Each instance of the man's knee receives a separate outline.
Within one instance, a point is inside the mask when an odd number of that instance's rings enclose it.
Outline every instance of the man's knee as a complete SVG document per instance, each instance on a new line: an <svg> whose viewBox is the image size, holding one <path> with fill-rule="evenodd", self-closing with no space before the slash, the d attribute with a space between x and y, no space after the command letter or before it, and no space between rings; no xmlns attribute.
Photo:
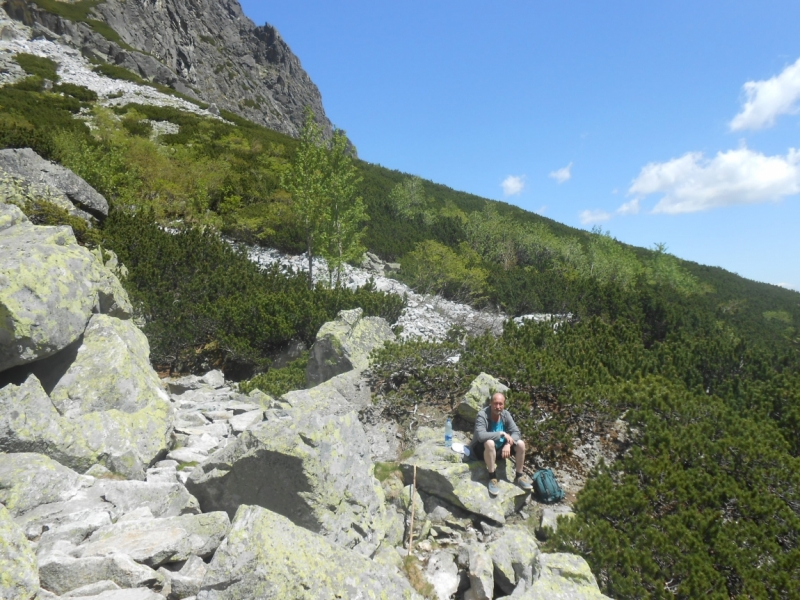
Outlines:
<svg viewBox="0 0 800 600"><path fill-rule="evenodd" d="M515 448L516 448L518 452L524 452L526 447L525 448L525 444L523 440L518 440L515 444Z"/></svg>
<svg viewBox="0 0 800 600"><path fill-rule="evenodd" d="M487 440L484 444L484 449L487 451L495 451L495 444L494 440Z"/></svg>

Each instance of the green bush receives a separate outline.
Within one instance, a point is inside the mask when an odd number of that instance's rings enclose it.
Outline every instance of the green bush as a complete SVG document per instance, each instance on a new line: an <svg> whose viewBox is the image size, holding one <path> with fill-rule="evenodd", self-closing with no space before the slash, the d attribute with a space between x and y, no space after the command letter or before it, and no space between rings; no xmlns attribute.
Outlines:
<svg viewBox="0 0 800 600"><path fill-rule="evenodd" d="M260 374L249 380L239 384L239 392L247 394L254 390L258 389L276 398L292 390L304 389L306 382L306 369L309 357L308 351L282 368L275 369L271 368L267 372Z"/></svg>
<svg viewBox="0 0 800 600"><path fill-rule="evenodd" d="M58 78L57 73L57 63L50 58L42 57L26 53L19 53L14 55L14 59L27 74L35 76L55 82Z"/></svg>
<svg viewBox="0 0 800 600"><path fill-rule="evenodd" d="M65 83L54 86L53 91L55 93L62 93L83 102L93 102L97 100L98 97L95 91L89 89L84 86L69 83Z"/></svg>

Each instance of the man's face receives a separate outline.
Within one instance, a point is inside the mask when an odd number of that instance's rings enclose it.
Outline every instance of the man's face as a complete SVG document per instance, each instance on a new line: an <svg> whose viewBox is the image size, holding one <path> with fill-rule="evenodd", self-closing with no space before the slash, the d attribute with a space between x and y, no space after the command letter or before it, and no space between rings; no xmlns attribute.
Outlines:
<svg viewBox="0 0 800 600"><path fill-rule="evenodd" d="M500 394L496 394L498 395L493 396L490 403L492 415L496 418L501 414L504 409L505 402L505 398Z"/></svg>

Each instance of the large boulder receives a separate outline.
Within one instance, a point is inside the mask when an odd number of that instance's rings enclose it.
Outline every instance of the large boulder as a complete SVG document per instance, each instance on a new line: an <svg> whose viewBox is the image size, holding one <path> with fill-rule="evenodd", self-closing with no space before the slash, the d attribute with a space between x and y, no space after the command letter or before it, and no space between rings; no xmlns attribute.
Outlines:
<svg viewBox="0 0 800 600"><path fill-rule="evenodd" d="M123 520L96 530L86 542L79 547L78 553L80 558L111 556L118 554L123 554L142 564L156 568L166 563L184 561L194 555L203 558L210 557L219 545L227 532L230 524L227 514L223 512L213 512L205 514L180 516L159 519Z"/></svg>
<svg viewBox="0 0 800 600"><path fill-rule="evenodd" d="M442 431L426 428L420 428L417 433L418 443L411 456L401 461L401 467L406 482L411 484L415 465L417 488L428 494L433 495L469 512L500 524L505 523L505 519L521 507L525 500L527 493L513 483L515 469L511 459L498 461L497 470L500 491L497 497L490 497L487 488L489 479L487 470L483 461L467 461L459 454L444 446Z"/></svg>
<svg viewBox="0 0 800 600"><path fill-rule="evenodd" d="M8 510L0 504L0 600L27 600L34 597L39 589L39 581L36 557L25 536L12 519Z"/></svg>
<svg viewBox="0 0 800 600"><path fill-rule="evenodd" d="M114 410L129 414L138 412L152 405L169 403L169 396L161 387L160 380L149 362L149 346L146 336L130 321L123 321L107 315L93 315L89 322L75 360L50 394L53 404L61 415L69 419L100 411Z"/></svg>
<svg viewBox="0 0 800 600"><path fill-rule="evenodd" d="M33 509L40 505L69 500L79 491L87 478L83 478L72 470L41 454L33 453L0 453L0 502L15 516Z"/></svg>
<svg viewBox="0 0 800 600"><path fill-rule="evenodd" d="M519 596L520 600L600 600L608 598L602 594L587 562L581 557L571 554L558 553L539 555L539 562L540 576L528 590Z"/></svg>
<svg viewBox="0 0 800 600"><path fill-rule="evenodd" d="M355 549L368 557L374 553L384 536L387 522L383 491L375 478L363 427L354 406L338 392L336 378L313 389L289 393L282 397L284 408L265 410L266 420L247 429L232 443L195 468L187 482L187 489L198 498L203 511L222 510L233 516L241 504L261 506L285 516L297 525L323 535L338 545Z"/></svg>
<svg viewBox="0 0 800 600"><path fill-rule="evenodd" d="M339 374L355 369L362 370L368 366L370 352L387 341L395 339L394 334L386 321L379 317L364 317L361 307L356 309L340 311L336 319L323 325L318 332L316 339L311 349L306 374L307 387L312 387L324 382Z"/></svg>
<svg viewBox="0 0 800 600"><path fill-rule="evenodd" d="M110 271L88 250L78 245L71 228L35 226L14 216L18 208L0 203L0 214L16 224L0 231L0 255L4 258L0 264L0 371L50 356L70 345L82 335L92 314L100 312L127 319L132 311L129 300L115 275Z"/></svg>
<svg viewBox="0 0 800 600"><path fill-rule="evenodd" d="M105 218L108 214L107 200L84 180L70 170L44 159L30 148L22 149L8 149L0 150L0 171L15 179L35 193L49 198L55 203L63 207L75 207L99 219Z"/></svg>
<svg viewBox="0 0 800 600"><path fill-rule="evenodd" d="M495 585L499 586L506 594L511 594L523 580L527 589L539 575L539 561L540 551L531 531L527 527L517 526L507 526L501 529L497 537L485 548L492 560Z"/></svg>
<svg viewBox="0 0 800 600"><path fill-rule="evenodd" d="M10 384L0 389L0 452L36 452L47 455L62 464L82 473L99 462L112 471L132 479L143 479L145 467L167 452L173 410L169 402L159 399L134 412L125 412L115 409L87 413L71 418L61 416L35 376L31 374L21 386Z"/></svg>
<svg viewBox="0 0 800 600"><path fill-rule="evenodd" d="M507 392L509 388L492 376L486 373L482 372L472 382L469 389L457 407L457 413L469 422L474 423L478 412L489 404L490 399L493 394L497 392L503 393Z"/></svg>
<svg viewBox="0 0 800 600"><path fill-rule="evenodd" d="M405 580L394 571L356 553L336 545L324 538L292 523L289 519L260 507L242 505L238 510L228 535L215 554L210 563L197 600L217 600L247 598L258 598L263 600L293 598L324 598L403 599L420 598Z"/></svg>

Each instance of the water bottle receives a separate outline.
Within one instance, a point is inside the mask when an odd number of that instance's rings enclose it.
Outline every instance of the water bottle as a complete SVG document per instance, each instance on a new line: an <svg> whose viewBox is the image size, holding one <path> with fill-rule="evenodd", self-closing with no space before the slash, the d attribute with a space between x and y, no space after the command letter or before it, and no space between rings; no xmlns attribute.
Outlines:
<svg viewBox="0 0 800 600"><path fill-rule="evenodd" d="M449 417L446 422L445 429L445 447L452 448L453 436L453 432L452 423Z"/></svg>

